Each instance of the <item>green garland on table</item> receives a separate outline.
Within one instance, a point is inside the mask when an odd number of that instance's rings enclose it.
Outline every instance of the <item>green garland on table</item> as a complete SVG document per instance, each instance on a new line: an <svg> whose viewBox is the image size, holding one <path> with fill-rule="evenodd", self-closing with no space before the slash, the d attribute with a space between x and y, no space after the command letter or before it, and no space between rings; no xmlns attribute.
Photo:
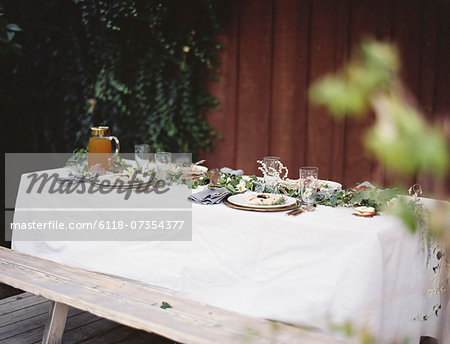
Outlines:
<svg viewBox="0 0 450 344"><path fill-rule="evenodd" d="M274 187L269 187L265 185L264 180L254 175L248 176L243 176L226 173L220 173L215 184L212 184L209 173L200 175L197 179L193 180L190 179L182 181L183 172L183 168L177 168L169 173L170 182L178 184L181 182L187 182L187 186L192 189L196 189L200 186L207 186L211 188L218 187L224 187L233 194L235 194L246 191L265 192L269 192L294 197L300 197L300 193L299 188L285 186L279 184ZM373 207L377 212L398 194L397 189L383 189L362 187L358 189L336 190L330 190L328 185L324 183L320 183L317 192L316 205L322 205L334 207L338 206L351 207L364 206ZM87 162L88 152L86 149L76 149L66 165L74 170L74 174L80 175L86 177L92 177L95 173L89 171ZM111 171L116 173L129 172L131 166L118 156L113 163Z"/></svg>
<svg viewBox="0 0 450 344"><path fill-rule="evenodd" d="M66 162L66 167L70 169L69 176L76 178L77 177L82 177L87 180L91 180L95 177L102 174L107 171L96 170L95 166L89 169L88 164L88 159L89 153L87 148L77 148ZM136 174L135 182L145 182L153 175L159 178L157 169L151 169L144 171L139 167L134 167L119 155L113 159L111 164L109 167L109 172L120 174L124 174L131 175ZM172 168L168 172L165 182L170 185L185 184L190 188L196 188L199 184L192 181L191 166L187 165L184 163L179 163L175 164L172 164ZM202 186L206 178L202 176Z"/></svg>
<svg viewBox="0 0 450 344"><path fill-rule="evenodd" d="M323 183L319 185L316 201L316 205L322 205L334 207L338 206L351 207L363 206L374 207L377 212L399 194L397 188L383 189L362 187L336 191L330 190L327 184ZM298 188L291 188L283 185L279 185L274 188L269 188L265 185L263 180L254 175L246 177L233 175L226 173L221 173L216 185L210 185L210 187L224 187L233 194L247 190L259 192L271 192L281 194L292 197L300 197L300 192ZM210 180L206 176L193 183L193 188L203 185L209 185Z"/></svg>
<svg viewBox="0 0 450 344"><path fill-rule="evenodd" d="M94 176L96 172L88 171L88 150L84 148L79 148L74 150L73 155L68 159L66 163L66 167L68 167L72 170L69 174L69 176L80 176L90 178ZM128 164L119 155L112 163L110 168L111 172L117 173L121 173L132 166Z"/></svg>
<svg viewBox="0 0 450 344"><path fill-rule="evenodd" d="M385 189L362 187L343 190L330 190L329 186L324 183L320 183L318 189L316 201L316 205L353 207L363 206L372 207L377 211L387 204L399 194L396 188ZM190 185L194 189L202 185L207 185L210 187L224 187L233 194L245 191L268 192L286 195L292 197L300 197L300 192L298 188L278 184L275 188L268 188L261 179L254 175L244 177L226 173L221 173L215 186L210 184L210 179L206 176L201 177Z"/></svg>
<svg viewBox="0 0 450 344"><path fill-rule="evenodd" d="M256 191L257 189L258 184L259 186L257 177L254 175L250 176L246 179L242 178L244 177L230 174L223 173L217 181L217 186L224 187L228 190L233 194L240 192L246 191L247 190L252 191Z"/></svg>
<svg viewBox="0 0 450 344"><path fill-rule="evenodd" d="M377 212L381 210L381 208L387 204L398 195L398 191L396 188L380 189L375 187L371 188L364 187L360 189L355 188L337 191L331 194L322 192L319 190L316 200L316 204L334 207L338 206L349 207L356 207L360 206L373 207Z"/></svg>
<svg viewBox="0 0 450 344"><path fill-rule="evenodd" d="M233 194L234 194L248 190L251 191L264 191L264 183L258 180L258 178L254 175L246 177L225 173L220 173L219 177L217 178L217 182L213 185L208 175L203 175L199 177L199 179L188 184L192 189L196 189L200 186L207 186L211 188L221 187L225 188Z"/></svg>

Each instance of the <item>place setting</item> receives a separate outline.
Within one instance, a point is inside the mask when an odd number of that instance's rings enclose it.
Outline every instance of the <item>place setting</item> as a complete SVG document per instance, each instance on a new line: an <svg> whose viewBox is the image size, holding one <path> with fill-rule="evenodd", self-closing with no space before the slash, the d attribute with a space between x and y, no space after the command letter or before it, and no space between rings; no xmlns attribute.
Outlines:
<svg viewBox="0 0 450 344"><path fill-rule="evenodd" d="M279 157L273 156L267 156L260 160L256 160L259 165L258 169L262 172L263 177L251 177L247 179L250 185L250 189L238 194L232 195L225 199L224 204L232 208L242 210L264 212L275 212L288 211L299 208L302 203L300 199L281 193L279 187L279 182L287 179L288 169L284 166Z"/></svg>
<svg viewBox="0 0 450 344"><path fill-rule="evenodd" d="M266 156L261 160L257 160L258 168L263 176L245 175L242 170L234 170L229 168L213 169L199 175L190 184L193 190L193 194L187 198L194 203L205 205L223 204L228 207L236 210L258 212L285 212L287 216L295 217L304 213L314 212L318 206L354 208L351 215L363 218L370 218L382 214L383 209L394 203L399 196L397 188L379 188L367 181L346 189L338 182L319 178L319 168L314 166L303 166L298 171L298 179L288 178L289 170L277 156Z"/></svg>
<svg viewBox="0 0 450 344"><path fill-rule="evenodd" d="M206 189L192 195L188 198L193 202L206 205L222 203L231 208L239 210L262 212L286 212L291 216L296 216L306 211L310 212L315 210L315 203L317 194L330 196L342 188L341 184L318 179L319 171L317 167L306 166L299 169L299 179L288 179L289 170L281 161L280 157L272 156L266 156L261 160L257 160L258 168L262 173L263 177L243 175L243 171L237 171L227 168L211 171L197 182Z"/></svg>

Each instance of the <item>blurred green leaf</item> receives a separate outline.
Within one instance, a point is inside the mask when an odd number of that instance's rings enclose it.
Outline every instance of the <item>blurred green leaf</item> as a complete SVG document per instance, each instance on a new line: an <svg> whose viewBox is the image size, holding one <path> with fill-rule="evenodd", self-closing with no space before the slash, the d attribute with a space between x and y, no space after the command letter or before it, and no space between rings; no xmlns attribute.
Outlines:
<svg viewBox="0 0 450 344"><path fill-rule="evenodd" d="M338 73L324 77L313 84L310 90L310 98L313 103L327 107L331 114L337 117L350 116L359 116L371 108L375 111L376 115L375 125L369 130L365 138L365 144L369 151L389 170L408 175L414 175L420 171L429 172L439 177L445 177L449 169L450 161L448 144L441 130L427 124L419 112L410 105L403 97L398 76L399 64L397 49L393 46L386 43L368 40L353 54L349 63Z"/></svg>
<svg viewBox="0 0 450 344"><path fill-rule="evenodd" d="M411 232L415 232L417 230L418 222L419 218L417 213L414 208L410 206L406 200L402 198L398 198L395 203L391 204L387 209L389 213L398 217L399 217L406 226Z"/></svg>
<svg viewBox="0 0 450 344"><path fill-rule="evenodd" d="M11 23L7 25L6 24L6 28L10 31L19 32L23 30L16 24L12 23Z"/></svg>

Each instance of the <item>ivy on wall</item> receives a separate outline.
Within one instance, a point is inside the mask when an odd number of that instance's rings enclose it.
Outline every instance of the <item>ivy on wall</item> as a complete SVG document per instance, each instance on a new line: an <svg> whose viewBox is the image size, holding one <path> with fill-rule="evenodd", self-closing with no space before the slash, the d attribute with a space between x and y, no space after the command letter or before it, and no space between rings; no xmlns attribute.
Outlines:
<svg viewBox="0 0 450 344"><path fill-rule="evenodd" d="M203 113L219 103L207 90L206 82L217 74L220 61L217 54L221 47L216 38L227 16L228 0L212 0L159 1L151 0L73 0L17 1L9 0L3 5L8 18L24 30L14 37L22 47L22 57L10 54L6 57L5 86L1 91L6 100L6 114L11 119L5 151L16 152L67 152L87 145L90 125L110 125L113 134L119 137L123 151L132 152L134 143L149 143L154 151L191 152L211 148L211 137L216 134L204 119Z"/></svg>

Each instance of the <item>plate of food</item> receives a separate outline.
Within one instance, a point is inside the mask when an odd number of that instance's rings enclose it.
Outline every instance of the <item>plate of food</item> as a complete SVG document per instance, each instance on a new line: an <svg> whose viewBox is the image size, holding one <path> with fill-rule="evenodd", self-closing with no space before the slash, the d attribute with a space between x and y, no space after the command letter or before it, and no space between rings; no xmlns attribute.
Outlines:
<svg viewBox="0 0 450 344"><path fill-rule="evenodd" d="M297 204L297 199L283 195L270 193L266 193L246 192L246 193L234 195L229 197L227 201L232 204L237 206L249 208L269 209L280 208L284 208L292 206Z"/></svg>

